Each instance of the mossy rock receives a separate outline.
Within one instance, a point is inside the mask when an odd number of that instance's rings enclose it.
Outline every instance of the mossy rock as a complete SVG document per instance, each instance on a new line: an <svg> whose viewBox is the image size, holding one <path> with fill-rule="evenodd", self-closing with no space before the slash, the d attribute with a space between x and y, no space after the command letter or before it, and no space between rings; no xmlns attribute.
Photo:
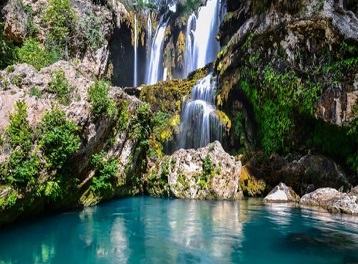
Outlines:
<svg viewBox="0 0 358 264"><path fill-rule="evenodd" d="M266 186L266 181L262 179L257 178L251 173L249 168L245 166L243 166L241 172L239 183L242 190L245 196L253 197L262 196L263 196Z"/></svg>

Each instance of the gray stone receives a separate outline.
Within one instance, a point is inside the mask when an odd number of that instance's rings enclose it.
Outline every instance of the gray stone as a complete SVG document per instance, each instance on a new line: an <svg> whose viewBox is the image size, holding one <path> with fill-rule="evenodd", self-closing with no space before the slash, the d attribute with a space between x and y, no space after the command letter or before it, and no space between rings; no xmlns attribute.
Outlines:
<svg viewBox="0 0 358 264"><path fill-rule="evenodd" d="M294 192L292 188L285 185L285 184L281 182L264 198L264 202L278 203L297 202L299 201L299 196Z"/></svg>
<svg viewBox="0 0 358 264"><path fill-rule="evenodd" d="M358 195L355 189L349 193L344 193L340 192L335 189L331 188L320 188L312 192L303 196L300 201L300 204L304 206L318 206L327 210L331 212L337 213L337 212L349 214L358 215Z"/></svg>
<svg viewBox="0 0 358 264"><path fill-rule="evenodd" d="M170 189L174 196L179 198L200 199L213 199L236 200L242 198L242 193L239 184L239 179L241 171L241 161L236 161L233 157L226 153L219 142L216 141L204 147L196 150L192 149L181 149L172 154L169 158L168 165L168 181ZM209 175L205 175L203 162L206 160L211 162Z"/></svg>

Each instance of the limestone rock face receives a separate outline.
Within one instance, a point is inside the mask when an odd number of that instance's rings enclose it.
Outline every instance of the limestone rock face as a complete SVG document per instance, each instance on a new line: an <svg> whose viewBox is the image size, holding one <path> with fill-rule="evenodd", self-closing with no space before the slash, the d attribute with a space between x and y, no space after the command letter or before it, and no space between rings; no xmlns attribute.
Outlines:
<svg viewBox="0 0 358 264"><path fill-rule="evenodd" d="M287 186L283 183L281 183L275 187L264 199L265 202L279 203L292 202L298 202L299 200L299 196L294 192L292 188Z"/></svg>
<svg viewBox="0 0 358 264"><path fill-rule="evenodd" d="M326 209L331 212L338 212L356 215L358 215L358 195L353 191L349 193L342 193L332 188L320 188L316 190L303 196L300 200L300 204L306 206L318 206L322 208Z"/></svg>
<svg viewBox="0 0 358 264"><path fill-rule="evenodd" d="M7 35L8 38L12 40L16 43L21 43L26 36L27 32L26 31L26 25L28 22L28 15L26 14L22 4L18 1L14 1L12 0L10 1L9 1L5 8L6 12L7 12L6 16L5 25L5 31Z"/></svg>
<svg viewBox="0 0 358 264"><path fill-rule="evenodd" d="M219 142L215 141L207 146L196 150L192 149L181 149L173 153L168 160L168 181L170 190L175 197L193 199L211 199L236 200L242 198L242 193L239 186L239 179L241 171L241 162L236 160L231 156L225 152Z"/></svg>
<svg viewBox="0 0 358 264"><path fill-rule="evenodd" d="M352 186L349 182L344 172L339 165L332 160L322 155L316 155L309 154L295 158L291 161L286 163L282 167L271 173L270 182L284 181L288 185L292 187L298 194L302 195L306 193L309 187L320 188L329 186L337 189L350 190Z"/></svg>
<svg viewBox="0 0 358 264"><path fill-rule="evenodd" d="M9 122L9 114L14 111L15 102L21 100L27 104L28 121L31 128L36 129L46 111L51 109L52 103L64 110L68 119L73 121L77 125L81 140L81 144L77 152L68 158L66 165L77 185L68 193L64 193L65 200L48 201L39 199L34 203L26 203L27 196L32 197L31 189L18 196L17 203L13 209L5 210L0 210L1 217L0 226L5 223L11 222L32 212L41 213L45 210L60 210L89 205L117 196L121 196L138 192L138 188L132 175L141 175L145 168L145 159L146 147L140 144L138 137L132 136L134 127L129 125L136 116L137 110L142 104L140 100L125 93L118 87L110 87L109 96L119 108L125 104L124 114L128 116L127 124L118 122L120 111L112 116L103 114L95 117L91 110L91 104L88 98L88 87L94 83L90 77L77 71L71 63L64 61L60 61L39 71L26 64L15 65L13 71L0 71L0 133L3 137ZM91 163L92 155L100 152L102 149L106 159L115 159L118 163L116 178L110 190L103 194L95 196L92 192L90 186L96 170ZM50 91L49 86L53 73L60 70L63 72L66 79L71 87L70 98L71 104L63 105L57 100L56 92ZM36 184L41 184L46 181L56 179L56 170L50 171L42 170ZM0 146L0 165L7 160L11 151L6 145ZM8 189L6 192L1 192L1 196L11 193ZM23 207L22 211L18 210L19 206ZM39 159L43 158L39 153Z"/></svg>

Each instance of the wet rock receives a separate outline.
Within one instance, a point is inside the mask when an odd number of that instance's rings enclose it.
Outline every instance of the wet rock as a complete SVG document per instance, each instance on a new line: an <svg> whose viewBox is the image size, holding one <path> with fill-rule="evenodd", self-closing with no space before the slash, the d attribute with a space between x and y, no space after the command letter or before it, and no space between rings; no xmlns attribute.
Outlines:
<svg viewBox="0 0 358 264"><path fill-rule="evenodd" d="M236 200L242 198L242 192L239 185L239 179L241 171L241 162L236 160L231 156L225 152L219 142L216 141L204 147L196 150L192 149L181 149L175 152L169 157L167 170L169 187L174 196L179 198L202 199Z"/></svg>
<svg viewBox="0 0 358 264"><path fill-rule="evenodd" d="M281 183L275 187L274 188L264 199L265 202L277 203L294 202L298 202L299 200L299 196L294 192L292 188L287 186L283 183Z"/></svg>
<svg viewBox="0 0 358 264"><path fill-rule="evenodd" d="M350 190L352 186L347 178L345 173L338 164L331 159L322 155L306 154L308 155L294 157L291 161L287 160L283 163L281 159L270 160L271 166L274 170L270 174L267 181L271 184L280 181L284 182L289 186L290 186L300 195L306 194L308 189L312 191L312 188L330 187L346 191ZM277 163L277 166L273 165Z"/></svg>
<svg viewBox="0 0 358 264"><path fill-rule="evenodd" d="M306 206L318 206L327 210L331 212L338 212L356 215L358 215L358 195L353 191L349 193L344 193L340 192L335 189L331 188L320 188L312 192L303 196L300 200L300 204Z"/></svg>
<svg viewBox="0 0 358 264"><path fill-rule="evenodd" d="M266 182L265 180L261 178L257 178L251 171L249 167L245 166L243 166L241 171L240 180L240 186L245 196L254 197L261 196L263 195L266 188Z"/></svg>

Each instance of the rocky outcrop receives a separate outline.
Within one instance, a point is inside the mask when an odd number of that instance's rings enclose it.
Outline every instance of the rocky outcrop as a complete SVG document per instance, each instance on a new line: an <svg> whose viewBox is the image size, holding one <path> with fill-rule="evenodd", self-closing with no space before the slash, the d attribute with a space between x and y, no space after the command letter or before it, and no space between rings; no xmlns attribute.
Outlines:
<svg viewBox="0 0 358 264"><path fill-rule="evenodd" d="M117 87L110 87L109 96L117 110L110 114L93 115L92 105L88 97L88 87L94 84L91 78L76 71L73 65L63 60L39 71L26 64L15 65L12 70L0 71L0 130L2 139L6 138L6 128L9 123L9 114L13 112L15 102L21 100L27 105L28 123L35 132L46 111L51 109L52 105L56 105L65 111L67 119L73 121L78 128L80 143L79 149L67 159L64 165L66 169L66 175L71 175L70 179L58 175L61 171L43 166L34 183L25 189L2 188L2 183L4 179L0 177L1 203L12 195L16 203L0 207L1 220L0 225L26 217L48 212L86 206L114 197L138 193L140 190L139 179L146 167L145 156L147 145L142 143L140 137L149 133L145 120L150 119L142 108L140 115L136 111L143 106L142 102L136 98L128 95ZM92 187L94 179L102 168L94 166L92 160L95 154L99 154L103 150L103 161L115 161L115 177L106 188L97 190ZM65 105L59 102L56 92L49 88L55 72L62 71L70 87L70 103ZM60 199L50 199L37 193L41 186L47 186L46 182L59 180L64 179L60 186L63 192ZM13 150L3 143L0 147L0 169L9 158ZM40 164L46 164L42 152L35 152L40 160ZM37 133L33 137L33 149L38 148Z"/></svg>
<svg viewBox="0 0 358 264"><path fill-rule="evenodd" d="M351 166L346 160L349 155L356 156L357 136L346 132L356 116L357 94L358 37L356 27L358 29L357 4L350 1L336 1L332 0L316 1L301 0L297 1L240 1L228 0L228 12L222 24L218 35L222 48L215 63L215 69L218 75L218 86L217 101L232 120L242 120L233 124L230 136L229 147L239 149L248 145L263 148L268 155L275 153L308 153L301 149L314 148L316 153L322 153L337 160L354 171L356 166ZM303 194L306 186L291 182L287 182L296 192ZM305 178L311 178L309 170L305 172L300 168L298 172L287 167L288 173L305 174ZM342 185L333 187L349 189L343 178L339 177ZM284 171L275 183L286 182ZM245 108L244 112L236 106L241 104ZM319 183L314 187L325 187ZM330 177L321 175L317 178Z"/></svg>
<svg viewBox="0 0 358 264"><path fill-rule="evenodd" d="M331 212L337 213L337 212L349 214L358 215L358 196L356 192L357 186L352 191L348 193L344 193L340 192L335 189L331 188L321 188L314 191L303 196L300 200L300 204L304 206L317 206L325 209Z"/></svg>
<svg viewBox="0 0 358 264"><path fill-rule="evenodd" d="M347 178L345 173L338 164L333 161L333 160L322 155L307 154L303 156L297 156L290 161L276 156L269 161L274 171L270 172L267 181L271 184L275 184L278 182L282 181L293 188L298 194L302 195L313 189L330 186L330 187L347 191L351 189L352 186Z"/></svg>
<svg viewBox="0 0 358 264"><path fill-rule="evenodd" d="M159 163L161 168L157 174L150 176L150 180L166 179L168 183L168 190L172 196L179 198L194 199L207 199L230 200L236 200L242 198L242 192L239 185L239 180L241 169L241 162L236 160L231 156L226 153L219 142L215 141L207 146L196 150L192 149L181 149L175 152L171 156L167 156Z"/></svg>
<svg viewBox="0 0 358 264"><path fill-rule="evenodd" d="M281 183L275 187L264 199L264 202L277 203L296 202L300 201L299 200L299 196L294 192L292 188L287 186L283 183Z"/></svg>
<svg viewBox="0 0 358 264"><path fill-rule="evenodd" d="M247 166L243 166L241 170L240 180L240 184L241 190L242 190L244 195L250 197L261 197L264 195L266 188L266 181L262 178L256 177L254 173L252 173L252 170Z"/></svg>
<svg viewBox="0 0 358 264"><path fill-rule="evenodd" d="M66 59L73 59L75 65L78 70L100 77L104 76L108 70L109 48L109 42L114 31L114 25L113 20L116 15L118 19L127 14L122 4L118 3L109 6L113 8L113 13L108 7L101 5L96 5L91 1L77 0L79 1L73 1L71 6L77 19L74 21L68 21L68 27L70 27L72 32L70 38L71 40L68 45L66 53ZM50 2L49 0L35 1L24 0L20 1L16 0L9 0L7 4L4 8L5 18L5 30L7 38L19 44L23 43L27 39L31 37L36 39L40 42L46 44L49 37L47 22L43 21L44 13Z"/></svg>

